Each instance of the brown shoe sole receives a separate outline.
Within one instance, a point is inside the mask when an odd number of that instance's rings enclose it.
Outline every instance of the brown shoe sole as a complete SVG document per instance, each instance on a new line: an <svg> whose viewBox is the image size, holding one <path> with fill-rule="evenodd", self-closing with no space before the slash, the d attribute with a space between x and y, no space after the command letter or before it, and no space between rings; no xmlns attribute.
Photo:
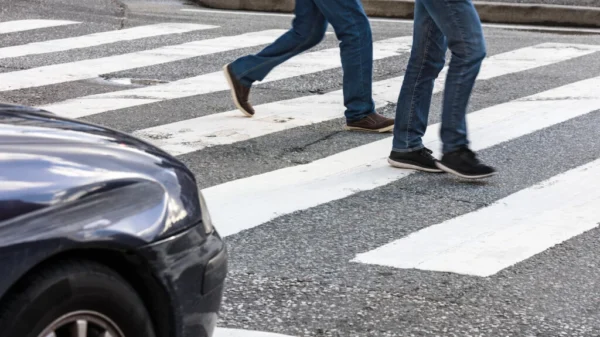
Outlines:
<svg viewBox="0 0 600 337"><path fill-rule="evenodd" d="M377 129L370 129L358 127L347 126L347 124L344 128L347 130L351 130L373 132L383 133L392 131L394 127L394 124L391 125L383 128Z"/></svg>
<svg viewBox="0 0 600 337"><path fill-rule="evenodd" d="M233 78L232 80L231 75L227 69L228 65L228 64L223 67L223 71L226 79L230 88L230 92L233 100L237 108L245 115L249 117L253 117L253 114L252 114L248 112L242 107L237 98L234 87L233 82Z"/></svg>

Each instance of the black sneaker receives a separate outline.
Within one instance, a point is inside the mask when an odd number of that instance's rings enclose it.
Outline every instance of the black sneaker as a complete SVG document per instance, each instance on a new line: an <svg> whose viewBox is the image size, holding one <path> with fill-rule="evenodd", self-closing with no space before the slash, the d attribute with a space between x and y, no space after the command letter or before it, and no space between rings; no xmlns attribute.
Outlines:
<svg viewBox="0 0 600 337"><path fill-rule="evenodd" d="M422 149L410 152L398 152L392 151L388 159L388 163L393 166L398 168L411 169L419 170L427 172L444 172L435 165L436 159L431 155L432 151L426 148L422 148Z"/></svg>
<svg viewBox="0 0 600 337"><path fill-rule="evenodd" d="M467 148L465 147L458 150L445 154L440 161L436 162L436 165L445 172L451 173L460 177L468 179L478 179L490 177L496 173L495 169L489 166L482 164L476 157L475 153Z"/></svg>

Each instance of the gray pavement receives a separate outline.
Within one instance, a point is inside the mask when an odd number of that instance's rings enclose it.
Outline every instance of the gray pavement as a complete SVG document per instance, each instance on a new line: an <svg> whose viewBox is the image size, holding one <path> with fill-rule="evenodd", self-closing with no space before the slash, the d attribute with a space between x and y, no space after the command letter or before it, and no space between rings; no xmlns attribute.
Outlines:
<svg viewBox="0 0 600 337"><path fill-rule="evenodd" d="M600 321L598 314L600 232L597 228L563 242L487 278L422 270L389 268L349 262L357 253L367 251L435 224L478 210L500 199L562 173L600 158L598 131L600 109L480 151L481 158L499 168L499 175L483 183L465 183L445 175L415 174L377 188L278 217L259 226L227 237L231 260L229 278L219 326L272 332L293 336L545 336L600 337ZM220 28L134 40L47 54L0 59L0 73L151 49L177 44L270 29L288 29L291 17L284 15L256 15L210 11L182 11L198 7L175 0L96 1L66 0L47 2L0 0L1 21L38 18L82 21L76 25L0 34L0 47L5 47L164 22L183 22L216 25ZM201 189L319 160L390 136L342 131L343 118L336 119L274 133L230 144L210 147L179 156L196 174ZM242 55L259 51L262 45L101 75L96 78L12 91L0 91L0 101L34 105L50 104L93 94L112 93L145 86L110 83L107 78L154 79L168 83L221 70L222 65ZM600 75L598 52L556 63L477 82L469 113ZM227 91L221 91L106 111L82 119L129 132L236 109ZM485 31L490 56L544 43L582 44L600 46L600 31L495 28L486 24ZM257 85L252 94L252 103L256 105L340 90L343 76L338 68ZM402 75L409 56L405 54L375 61L374 81L380 81ZM411 34L411 23L393 20L372 20L375 41ZM443 93L434 96L429 124L438 123ZM333 33L309 52L338 47ZM389 117L395 115L394 103L378 110Z"/></svg>

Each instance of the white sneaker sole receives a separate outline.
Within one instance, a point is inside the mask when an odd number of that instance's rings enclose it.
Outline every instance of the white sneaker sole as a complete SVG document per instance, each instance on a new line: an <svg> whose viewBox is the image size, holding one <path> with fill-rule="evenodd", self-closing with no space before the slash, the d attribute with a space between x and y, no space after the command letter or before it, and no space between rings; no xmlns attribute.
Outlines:
<svg viewBox="0 0 600 337"><path fill-rule="evenodd" d="M369 129L357 127L345 126L344 129L350 131L360 131L373 132L384 133L392 131L394 127L394 125L393 124L389 126L384 128L378 129Z"/></svg>
<svg viewBox="0 0 600 337"><path fill-rule="evenodd" d="M496 174L496 172L494 172L487 174L471 176L468 176L460 173L444 165L440 162L436 162L436 166L442 170L448 173L450 173L462 178L467 179L475 180L478 179L482 179L490 177Z"/></svg>
<svg viewBox="0 0 600 337"><path fill-rule="evenodd" d="M431 169L425 168L418 166L415 165L398 162L395 161L389 158L388 159L388 163L392 166L398 168L406 169L410 169L434 173L440 173L444 171L440 169Z"/></svg>

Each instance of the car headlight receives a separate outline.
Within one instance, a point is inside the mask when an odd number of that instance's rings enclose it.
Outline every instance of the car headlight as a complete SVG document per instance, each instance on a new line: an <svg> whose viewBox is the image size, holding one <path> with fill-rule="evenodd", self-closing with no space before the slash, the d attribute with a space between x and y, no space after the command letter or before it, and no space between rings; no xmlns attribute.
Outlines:
<svg viewBox="0 0 600 337"><path fill-rule="evenodd" d="M199 191L199 195L201 211L202 215L202 221L204 228L206 234L212 233L214 230L213 224L211 219L209 210L204 196L201 191Z"/></svg>

